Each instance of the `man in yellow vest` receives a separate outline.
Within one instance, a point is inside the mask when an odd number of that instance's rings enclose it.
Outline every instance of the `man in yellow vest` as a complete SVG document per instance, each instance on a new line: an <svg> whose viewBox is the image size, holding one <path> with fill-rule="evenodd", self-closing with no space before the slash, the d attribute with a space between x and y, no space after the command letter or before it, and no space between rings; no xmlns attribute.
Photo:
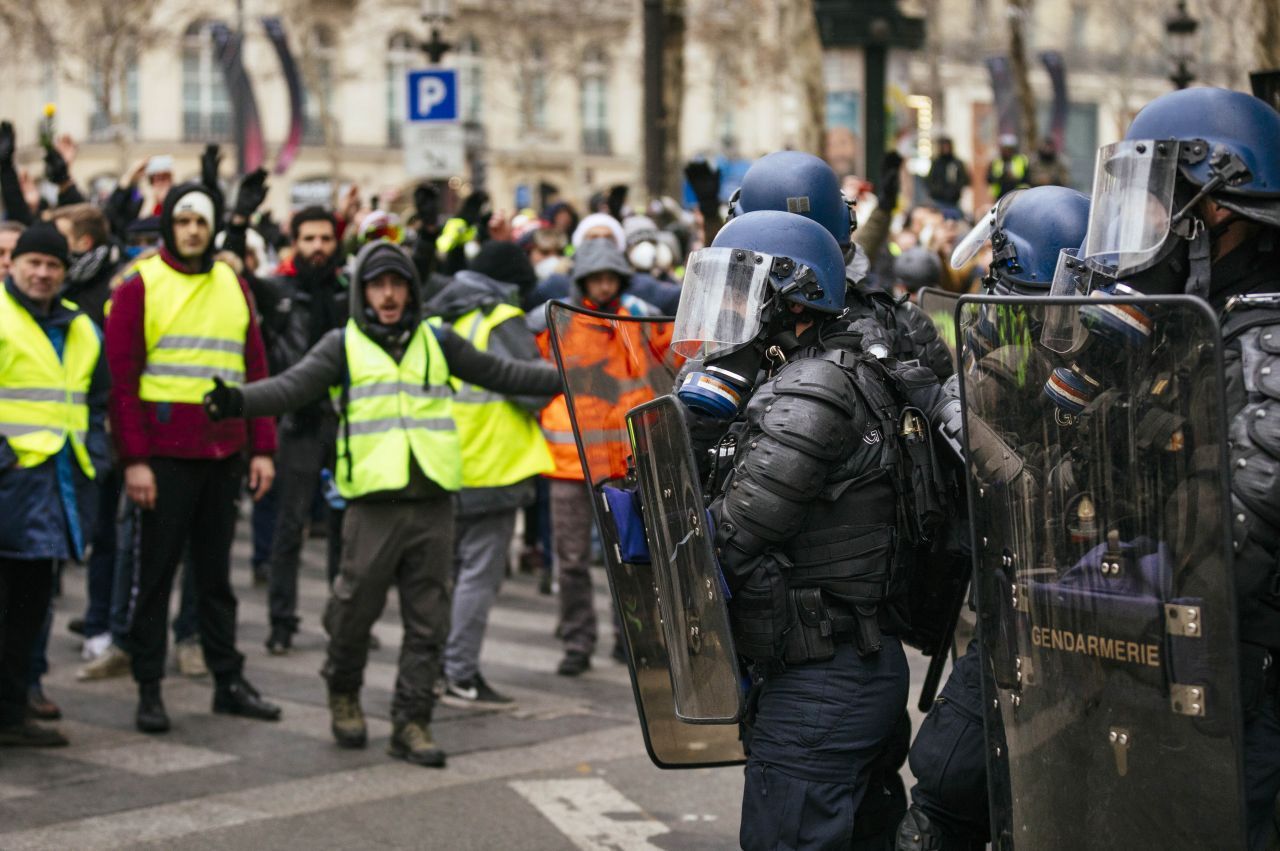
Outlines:
<svg viewBox="0 0 1280 851"><path fill-rule="evenodd" d="M1018 137L1014 134L1002 134L998 139L999 152L989 165L987 173L987 182L991 198L994 202L1007 193L1027 186L1027 175L1029 168L1029 159L1018 150Z"/></svg>
<svg viewBox="0 0 1280 851"><path fill-rule="evenodd" d="M552 394L561 387L557 371L547 363L523 363L480 351L436 320L424 321L417 270L404 250L380 239L365 246L357 256L352 273L350 317L345 328L331 331L298 363L277 377L241 388L216 380L204 403L211 418L269 416L295 410L328 393L340 411L335 482L347 505L343 524L341 561L323 620L329 639L323 675L328 685L333 737L342 747L364 747L368 736L359 698L369 647L370 628L382 613L392 584L398 588L404 633L391 712L394 729L388 753L418 765L443 767L446 755L432 739L429 724L435 704L434 686L449 626L454 538L454 495L463 485L463 466L451 378L503 394Z"/></svg>
<svg viewBox="0 0 1280 851"><path fill-rule="evenodd" d="M50 224L40 223L24 231L14 245L12 267L0 293L0 689L0 746L60 746L68 742L58 731L35 724L27 719L29 667L33 648L48 610L57 562L80 558L92 533L96 503L93 481L109 467L104 427L109 382L97 327L72 304L58 298L69 262L67 240Z"/></svg>
<svg viewBox="0 0 1280 851"><path fill-rule="evenodd" d="M163 246L159 253L142 261L114 293L104 340L112 377L111 424L124 472L125 492L135 516L134 576L127 629L122 642L140 691L135 724L142 732L159 733L170 727L159 689L164 672L167 615L175 571L188 548L197 594L199 632L205 660L216 681L212 711L267 720L278 720L281 709L263 699L242 675L244 658L235 648L237 602L230 583L230 554L247 457L248 484L256 500L266 494L274 477L275 426L270 419L212 424L200 406L210 378L217 376L236 384L267 377L267 362L248 287L227 264L214 260L213 235L220 218L219 204L204 186L192 182L168 190L161 218Z"/></svg>
<svg viewBox="0 0 1280 851"><path fill-rule="evenodd" d="M507 555L519 510L535 502L537 475L552 471L555 466L535 415L551 401L551 396L503 395L455 380L454 413L461 443L464 480L458 498L454 567L455 581L450 632L443 659L445 681L442 702L464 708L512 708L513 700L492 688L479 671L479 658L490 611L506 571ZM527 361L542 359L519 303L519 291L514 280L500 281L475 271L461 271L427 305L427 315L438 316L479 350ZM513 257L523 260L531 279L534 269L515 245L508 242ZM504 244L490 242L481 252L485 253Z"/></svg>

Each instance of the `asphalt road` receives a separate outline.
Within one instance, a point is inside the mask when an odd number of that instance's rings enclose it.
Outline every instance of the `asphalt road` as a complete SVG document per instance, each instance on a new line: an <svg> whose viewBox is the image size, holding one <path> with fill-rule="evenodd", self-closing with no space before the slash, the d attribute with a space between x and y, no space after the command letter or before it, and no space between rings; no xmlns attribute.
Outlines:
<svg viewBox="0 0 1280 851"><path fill-rule="evenodd" d="M661 772L645 756L626 669L601 653L590 672L572 681L553 673L559 657L554 597L540 596L533 577L516 575L507 581L494 611L481 663L488 681L519 700L515 710L482 712L439 707L432 732L450 756L445 770L417 768L387 757L389 705L401 632L394 594L376 630L383 647L372 653L362 701L370 722L370 745L363 751L340 750L330 739L323 681L318 676L325 640L318 621L325 597L323 541L307 542L300 592L303 623L292 655L272 658L262 646L267 634L266 591L250 585L248 524L242 521L234 555L233 578L240 601L239 647L247 656L246 675L264 694L285 707L281 723L265 723L209 714L211 681L169 674L164 690L174 729L164 736L145 736L133 730L134 686L128 678L78 683L79 640L65 629L68 619L83 612L85 573L79 566L66 570L51 643L46 693L62 706L70 748L0 751L0 849L155 847L168 849L397 848L502 849L714 849L736 847L742 776L739 768ZM608 650L610 614L603 572L597 571L596 601ZM912 654L914 705L924 662Z"/></svg>

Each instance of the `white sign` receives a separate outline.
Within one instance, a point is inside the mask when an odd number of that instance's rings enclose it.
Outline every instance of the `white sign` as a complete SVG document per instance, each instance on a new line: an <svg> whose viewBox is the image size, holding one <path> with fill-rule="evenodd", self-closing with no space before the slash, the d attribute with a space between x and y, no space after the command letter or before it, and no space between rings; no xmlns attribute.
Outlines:
<svg viewBox="0 0 1280 851"><path fill-rule="evenodd" d="M465 143L465 131L460 123L407 123L402 126L402 134L406 172L410 178L441 179L464 175L466 170Z"/></svg>

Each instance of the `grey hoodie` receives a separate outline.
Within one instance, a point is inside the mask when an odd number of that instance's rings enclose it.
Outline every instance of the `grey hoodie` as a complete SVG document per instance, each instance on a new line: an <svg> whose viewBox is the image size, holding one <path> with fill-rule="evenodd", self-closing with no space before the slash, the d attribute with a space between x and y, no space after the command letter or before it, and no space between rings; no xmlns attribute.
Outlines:
<svg viewBox="0 0 1280 851"><path fill-rule="evenodd" d="M347 375L345 352L345 329L335 329L324 336L299 362L275 377L243 387L245 417L276 416L326 396L330 388L342 385ZM466 382L503 394L531 393L552 395L562 392L558 371L550 364L542 361L524 362L479 350L447 328L435 329L435 334L452 375ZM351 314L366 333L398 361L402 355L413 330L421 320L419 289L416 270L409 262L412 295L408 310L418 321L404 327L388 328L373 321L365 314L364 289L360 276L361 269L374 253L394 246L374 243L362 250L357 258L351 291ZM426 479L417 464L411 462L410 483L405 489L391 493L366 495L361 501L407 500L437 498L445 493L437 484Z"/></svg>

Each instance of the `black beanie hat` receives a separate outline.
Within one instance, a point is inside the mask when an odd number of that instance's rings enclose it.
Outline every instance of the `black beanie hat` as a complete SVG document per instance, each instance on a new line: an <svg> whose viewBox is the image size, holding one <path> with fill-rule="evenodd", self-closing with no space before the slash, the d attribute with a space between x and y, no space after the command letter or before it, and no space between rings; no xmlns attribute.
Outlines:
<svg viewBox="0 0 1280 851"><path fill-rule="evenodd" d="M70 266L68 242L53 223L41 222L27 228L21 233L11 254L12 259L26 253L40 253L54 257L65 267Z"/></svg>
<svg viewBox="0 0 1280 851"><path fill-rule="evenodd" d="M522 292L537 285L537 275L525 251L513 242L493 240L485 242L468 267L473 271L487 276L499 282L516 285Z"/></svg>

